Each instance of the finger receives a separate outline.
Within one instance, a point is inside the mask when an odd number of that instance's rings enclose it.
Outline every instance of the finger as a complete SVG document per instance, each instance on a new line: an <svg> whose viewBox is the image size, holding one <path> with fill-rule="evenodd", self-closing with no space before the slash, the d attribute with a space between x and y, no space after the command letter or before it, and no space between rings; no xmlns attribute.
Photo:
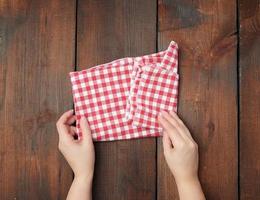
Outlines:
<svg viewBox="0 0 260 200"><path fill-rule="evenodd" d="M161 125L164 130L165 131L167 132L173 144L174 147L177 143L179 143L183 141L183 140L182 136L179 134L177 129L161 115L159 115L158 120L159 124Z"/></svg>
<svg viewBox="0 0 260 200"><path fill-rule="evenodd" d="M66 122L73 114L73 110L68 110L70 111L65 112L59 119L57 122L57 127L59 135L59 140L64 142L71 141L73 138L70 133L70 128L66 123Z"/></svg>
<svg viewBox="0 0 260 200"><path fill-rule="evenodd" d="M171 111L169 112L172 118L175 119L175 120L178 124L181 129L183 129L183 133L187 135L190 139L193 139L190 133L190 132L183 122L178 116L177 113L173 112L175 111Z"/></svg>
<svg viewBox="0 0 260 200"><path fill-rule="evenodd" d="M183 138L184 139L187 141L190 141L191 137L185 132L189 131L185 129L184 125L182 125L174 118L176 117L171 116L168 112L164 111L162 111L162 114L164 117L165 118L175 127Z"/></svg>
<svg viewBox="0 0 260 200"><path fill-rule="evenodd" d="M169 113L165 111L161 111L163 117L169 121L172 125L178 129L180 129L180 125L178 123L175 118L172 117Z"/></svg>
<svg viewBox="0 0 260 200"><path fill-rule="evenodd" d="M66 124L66 123L68 120L73 114L73 109L70 110L66 112L61 116L57 122L57 125Z"/></svg>
<svg viewBox="0 0 260 200"><path fill-rule="evenodd" d="M70 126L70 133L73 137L76 133L77 135L77 130L75 126Z"/></svg>
<svg viewBox="0 0 260 200"><path fill-rule="evenodd" d="M164 131L163 134L163 138L162 143L163 141L163 146L164 152L167 152L173 149L173 146L170 138L167 132Z"/></svg>
<svg viewBox="0 0 260 200"><path fill-rule="evenodd" d="M77 116L73 115L67 120L66 124L70 125L74 123L76 121L76 117Z"/></svg>
<svg viewBox="0 0 260 200"><path fill-rule="evenodd" d="M77 131L77 128L74 126L70 126L71 131L74 133L78 132Z"/></svg>
<svg viewBox="0 0 260 200"><path fill-rule="evenodd" d="M179 124L183 124L183 121L178 117L177 113L172 110L168 113L173 117L174 117Z"/></svg>
<svg viewBox="0 0 260 200"><path fill-rule="evenodd" d="M80 129L81 127L82 137L83 141L88 142L92 142L93 144L92 137L89 125L88 124L87 120L85 116L82 116L80 120Z"/></svg>
<svg viewBox="0 0 260 200"><path fill-rule="evenodd" d="M74 136L73 132L74 134L74 129L70 127L67 125L63 125L65 124L61 125L60 126L58 133L59 131L59 140L66 143L69 142L73 141L74 139L73 134Z"/></svg>
<svg viewBox="0 0 260 200"><path fill-rule="evenodd" d="M73 138L75 142L79 142L79 137L77 132L77 128L74 126L70 126L70 133L69 133Z"/></svg>
<svg viewBox="0 0 260 200"><path fill-rule="evenodd" d="M61 133L69 133L69 130L67 125L67 121L72 121L70 120L73 116L73 110L68 110L70 111L65 112L59 119L57 122L57 127L59 135Z"/></svg>

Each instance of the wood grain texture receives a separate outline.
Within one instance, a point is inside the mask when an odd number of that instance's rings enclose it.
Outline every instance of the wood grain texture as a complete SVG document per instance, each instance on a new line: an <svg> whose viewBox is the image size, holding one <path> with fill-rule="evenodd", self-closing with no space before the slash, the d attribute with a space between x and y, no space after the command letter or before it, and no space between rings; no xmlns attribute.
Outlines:
<svg viewBox="0 0 260 200"><path fill-rule="evenodd" d="M20 1L16 0L2 0L0 3L0 127L1 131L0 148L0 199L6 200L9 199L65 199L70 184L72 179L72 172L60 155L57 149L58 140L56 131L55 122L62 112L72 107L72 102L68 72L73 70L74 58L74 36L75 2L68 0L42 0L34 1L24 0Z"/></svg>
<svg viewBox="0 0 260 200"><path fill-rule="evenodd" d="M79 0L78 4L77 43L77 70L83 69L100 64L112 61L112 60L128 56L136 56L155 52L156 48L156 1L147 0L143 1L131 0L110 0L112 1L102 0L97 1L91 0L85 1ZM96 154L96 162L93 193L94 199L109 199L113 200L120 199L137 199L148 200L155 199L156 189L156 141L153 137L148 139L130 140L111 142L98 142L95 144Z"/></svg>
<svg viewBox="0 0 260 200"><path fill-rule="evenodd" d="M237 38L236 31L236 1L232 0L208 1L175 0L171 1L165 0L159 0L158 9L159 30L158 37L158 42L159 50L163 49L168 46L169 41L174 40L178 43L180 48L179 65L180 73L179 104L178 113L187 125L199 145L200 157L200 177L207 199L237 199L238 196L237 191L237 65L236 44ZM166 165L163 155L161 140L158 140L158 175L157 196L159 200L172 199L178 199L178 194L172 177Z"/></svg>
<svg viewBox="0 0 260 200"><path fill-rule="evenodd" d="M97 0L0 0L0 128L1 132L0 145L0 200L15 199L65 199L72 180L72 171L57 150L58 137L56 133L55 122L62 113L73 106L71 88L68 72L73 71L75 60L79 70L127 56L137 56L151 53L166 48L171 40L175 40L180 46L179 66L180 72L179 104L178 113L187 125L199 145L200 157L200 177L207 199L238 199L239 195L241 200L260 199L260 163L259 159L260 145L259 131L260 127L260 56L260 7L259 0L239 0L236 6L236 0L203 1L181 0ZM96 153L96 163L93 193L94 199L119 200L124 199L156 199L160 200L179 199L173 177L164 159L161 139L148 138L146 139L95 143ZM236 11L238 11L240 28L238 32ZM239 38L239 48L237 52L237 42ZM239 66L239 78L236 74ZM239 89L239 106L237 103ZM239 184L237 178L238 174L240 179Z"/></svg>
<svg viewBox="0 0 260 200"><path fill-rule="evenodd" d="M239 65L240 67L240 188L241 200L252 199L260 199L260 150L260 97L260 2L256 0L249 1L243 0L239 0L240 20L240 49Z"/></svg>

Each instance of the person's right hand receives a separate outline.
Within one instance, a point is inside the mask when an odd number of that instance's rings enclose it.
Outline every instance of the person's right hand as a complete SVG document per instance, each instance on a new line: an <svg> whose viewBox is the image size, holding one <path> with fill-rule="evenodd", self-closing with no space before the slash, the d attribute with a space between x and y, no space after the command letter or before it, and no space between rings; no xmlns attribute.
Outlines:
<svg viewBox="0 0 260 200"><path fill-rule="evenodd" d="M172 111L169 113L162 111L161 115L157 118L164 131L163 136L163 145L165 158L168 165L171 171L175 178L176 182L185 181L189 181L197 178L198 164L198 147L196 143L193 139L188 129L180 119L175 112Z"/></svg>
<svg viewBox="0 0 260 200"><path fill-rule="evenodd" d="M164 131L163 138L163 145L165 158L168 165L171 171L174 176L177 186L179 194L180 200L191 200L189 199L198 200L206 200L202 190L198 176L198 147L187 128L184 124L179 118L176 113L172 111L169 113L163 111L158 118L159 123L163 127Z"/></svg>

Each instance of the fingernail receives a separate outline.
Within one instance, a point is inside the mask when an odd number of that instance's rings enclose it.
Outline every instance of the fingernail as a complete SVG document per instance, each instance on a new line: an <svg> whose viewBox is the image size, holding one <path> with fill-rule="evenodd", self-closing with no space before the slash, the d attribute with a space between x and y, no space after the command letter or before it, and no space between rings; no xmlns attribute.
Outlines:
<svg viewBox="0 0 260 200"><path fill-rule="evenodd" d="M78 139L76 140L81 141L82 139L80 135L79 135L78 134Z"/></svg>
<svg viewBox="0 0 260 200"><path fill-rule="evenodd" d="M174 114L176 113L172 110L171 109L170 114Z"/></svg>
<svg viewBox="0 0 260 200"><path fill-rule="evenodd" d="M85 115L84 117L83 115L81 118L82 121L85 121L86 119Z"/></svg>
<svg viewBox="0 0 260 200"><path fill-rule="evenodd" d="M161 115L164 117L168 115L168 113L167 112L163 110L162 112L161 110Z"/></svg>
<svg viewBox="0 0 260 200"><path fill-rule="evenodd" d="M162 112L160 112L157 117L158 119L163 117L162 114Z"/></svg>

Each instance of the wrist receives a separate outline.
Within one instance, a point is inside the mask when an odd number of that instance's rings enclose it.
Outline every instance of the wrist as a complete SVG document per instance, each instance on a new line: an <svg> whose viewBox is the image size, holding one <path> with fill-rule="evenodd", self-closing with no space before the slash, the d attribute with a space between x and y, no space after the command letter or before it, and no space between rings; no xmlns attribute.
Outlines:
<svg viewBox="0 0 260 200"><path fill-rule="evenodd" d="M176 181L177 186L180 185L187 185L187 186L200 184L199 177L196 175L188 177L183 177L175 178L175 183Z"/></svg>
<svg viewBox="0 0 260 200"><path fill-rule="evenodd" d="M73 169L74 173L74 177L78 179L83 179L88 181L93 179L94 173L94 171L90 170L80 170L76 171L76 170L74 171Z"/></svg>
<svg viewBox="0 0 260 200"><path fill-rule="evenodd" d="M69 192L68 195L67 199L90 199L88 200L92 199L92 179L88 176L77 176L75 175L74 179Z"/></svg>
<svg viewBox="0 0 260 200"><path fill-rule="evenodd" d="M79 184L86 185L92 184L93 179L93 175L88 175L84 174L80 175L75 174L74 179L74 181L78 182Z"/></svg>
<svg viewBox="0 0 260 200"><path fill-rule="evenodd" d="M178 180L176 181L178 192L181 200L182 199L193 199L204 200L206 199L203 193L203 192L198 176L194 176L194 177L187 178L182 180Z"/></svg>

